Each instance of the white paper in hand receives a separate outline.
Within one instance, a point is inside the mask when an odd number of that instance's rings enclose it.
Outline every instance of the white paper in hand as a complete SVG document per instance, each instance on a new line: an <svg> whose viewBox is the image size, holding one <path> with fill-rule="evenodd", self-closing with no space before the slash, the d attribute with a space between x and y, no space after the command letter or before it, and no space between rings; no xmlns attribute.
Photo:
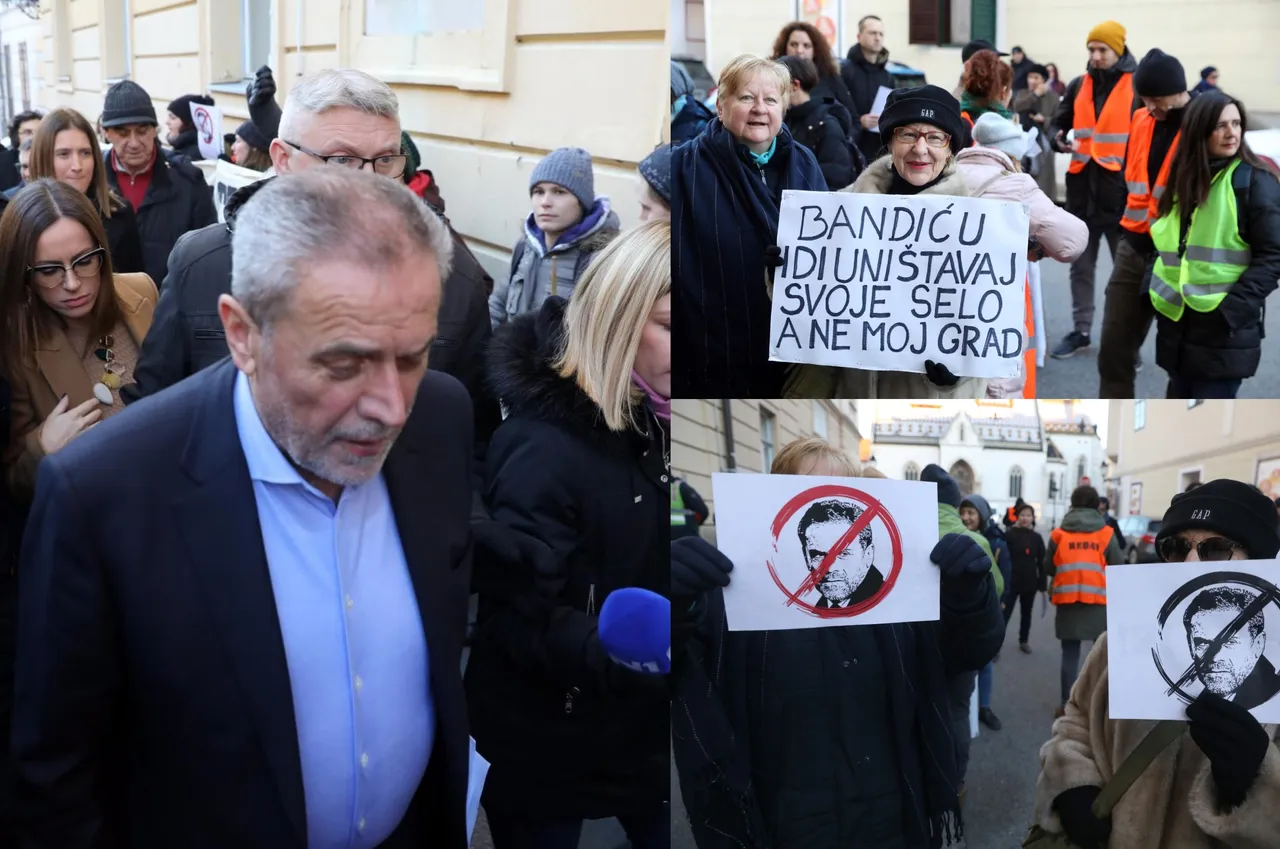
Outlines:
<svg viewBox="0 0 1280 849"><path fill-rule="evenodd" d="M478 754L474 738L470 738L468 781L466 804L466 824L469 844L473 838L484 784L490 765L483 757Z"/></svg>
<svg viewBox="0 0 1280 849"><path fill-rule="evenodd" d="M880 86L877 91L874 101L869 114L878 116L882 114L886 105L888 97L892 90L884 86ZM880 131L878 126L869 129L874 132L879 133Z"/></svg>

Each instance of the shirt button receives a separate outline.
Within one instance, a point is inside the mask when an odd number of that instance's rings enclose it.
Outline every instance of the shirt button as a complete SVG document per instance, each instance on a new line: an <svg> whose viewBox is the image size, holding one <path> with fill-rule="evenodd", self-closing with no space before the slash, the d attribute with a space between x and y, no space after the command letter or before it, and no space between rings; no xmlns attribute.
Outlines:
<svg viewBox="0 0 1280 849"><path fill-rule="evenodd" d="M369 762L369 758L366 752L361 755L361 767L367 768Z"/></svg>
<svg viewBox="0 0 1280 849"><path fill-rule="evenodd" d="M850 666L850 662L848 660L844 660L846 661L843 661L843 666L846 668Z"/></svg>
<svg viewBox="0 0 1280 849"><path fill-rule="evenodd" d="M347 609L351 609L353 607L354 603L353 599L348 595L345 598L345 602Z"/></svg>
<svg viewBox="0 0 1280 849"><path fill-rule="evenodd" d="M363 818L361 818L358 823L358 831L363 832L365 828L366 824L366 820Z"/></svg>
<svg viewBox="0 0 1280 849"><path fill-rule="evenodd" d="M357 692L361 691L363 686L363 682L361 676L356 676L354 680L354 685Z"/></svg>

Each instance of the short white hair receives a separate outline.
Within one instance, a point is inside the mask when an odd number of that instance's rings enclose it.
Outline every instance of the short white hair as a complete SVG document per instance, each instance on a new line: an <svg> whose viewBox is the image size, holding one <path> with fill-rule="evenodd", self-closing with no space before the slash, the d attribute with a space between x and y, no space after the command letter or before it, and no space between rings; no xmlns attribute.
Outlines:
<svg viewBox="0 0 1280 849"><path fill-rule="evenodd" d="M391 118L399 125L398 99L393 90L385 83L362 71L354 69L327 69L303 77L288 91L278 129L278 137L286 141L296 136L303 114L321 114L329 109L345 107L356 109L368 115Z"/></svg>
<svg viewBox="0 0 1280 849"><path fill-rule="evenodd" d="M427 253L436 260L442 288L450 272L453 250L452 236L441 218L399 181L345 168L321 167L274 178L254 195L237 214L232 241L232 294L264 333L287 311L292 291L312 266L329 261L345 261L376 269L394 268Z"/></svg>

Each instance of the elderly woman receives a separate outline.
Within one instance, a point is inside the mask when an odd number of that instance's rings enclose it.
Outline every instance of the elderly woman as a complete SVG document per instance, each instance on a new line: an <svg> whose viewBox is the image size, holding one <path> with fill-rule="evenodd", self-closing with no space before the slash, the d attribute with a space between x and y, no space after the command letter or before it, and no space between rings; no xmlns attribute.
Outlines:
<svg viewBox="0 0 1280 849"><path fill-rule="evenodd" d="M790 73L775 61L744 54L729 63L718 80L717 115L697 138L672 150L673 313L678 316L673 335L674 393L683 397L780 397L786 366L768 361L772 264L766 264L766 255L775 256L779 208L784 190L827 191L827 185L813 153L794 142L782 119L790 101Z"/></svg>
<svg viewBox="0 0 1280 849"><path fill-rule="evenodd" d="M1094 646L1071 693L1064 716L1055 722L1051 739L1041 749L1042 770L1037 783L1036 822L1048 832L1064 833L1079 847L1109 846L1130 849L1198 849L1277 846L1280 836L1275 811L1280 799L1280 726L1260 724L1246 708L1257 699L1241 698L1251 678L1276 675L1262 660L1230 700L1206 690L1187 707L1188 733L1173 742L1145 769L1106 818L1100 819L1090 810L1101 789L1154 725L1151 721L1108 719L1109 687L1107 639L1105 632ZM1247 483L1217 479L1173 498L1156 540L1160 558L1167 562L1221 561L1274 558L1278 549L1276 510L1269 499Z"/></svg>

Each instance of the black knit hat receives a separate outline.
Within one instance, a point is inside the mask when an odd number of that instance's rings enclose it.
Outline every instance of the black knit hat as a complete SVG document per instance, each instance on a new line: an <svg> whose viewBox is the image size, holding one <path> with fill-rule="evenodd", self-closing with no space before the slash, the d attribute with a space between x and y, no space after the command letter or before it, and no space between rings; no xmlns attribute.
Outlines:
<svg viewBox="0 0 1280 849"><path fill-rule="evenodd" d="M962 502L961 492L955 479L939 466L935 464L929 464L921 471L920 480L926 482L935 482L937 486L937 500L939 504L948 504L958 509Z"/></svg>
<svg viewBox="0 0 1280 849"><path fill-rule="evenodd" d="M1141 97L1160 97L1174 95L1187 91L1186 77L1181 62L1157 48L1153 48L1140 61L1133 76L1133 84L1136 94Z"/></svg>
<svg viewBox="0 0 1280 849"><path fill-rule="evenodd" d="M1039 64L1033 64L1027 69L1026 73L1029 74L1033 73L1038 74L1046 80L1049 80L1049 73L1046 66Z"/></svg>
<svg viewBox="0 0 1280 849"><path fill-rule="evenodd" d="M193 103L208 106L214 106L215 102L212 97L196 94L187 94L176 98L168 104L167 111L173 114L183 122L184 128L192 128L194 124L190 108Z"/></svg>
<svg viewBox="0 0 1280 849"><path fill-rule="evenodd" d="M991 50L1001 57L1010 55L1004 52L998 51L990 42L980 39L969 42L962 50L961 57L963 62L967 62L973 55L982 50Z"/></svg>
<svg viewBox="0 0 1280 849"><path fill-rule="evenodd" d="M245 121L236 129L236 135L243 139L250 147L264 151L269 151L271 142L257 127L252 121Z"/></svg>
<svg viewBox="0 0 1280 849"><path fill-rule="evenodd" d="M889 94L884 110L879 119L880 134L887 144L894 130L898 127L914 123L924 123L932 125L950 134L950 147L953 154L959 152L963 145L963 125L958 101L952 94L934 84L916 87L896 89Z"/></svg>
<svg viewBox="0 0 1280 849"><path fill-rule="evenodd" d="M1273 502L1254 487L1236 480L1221 479L1208 482L1192 490L1174 496L1157 535L1157 546L1166 538L1188 529L1203 529L1219 532L1225 537L1244 546L1250 559L1273 559L1280 550L1280 539L1277 535L1277 509Z"/></svg>
<svg viewBox="0 0 1280 849"><path fill-rule="evenodd" d="M104 106L100 121L102 128L136 124L147 124L158 125L156 112L150 96L141 86L130 80L124 80L111 86L105 95Z"/></svg>

